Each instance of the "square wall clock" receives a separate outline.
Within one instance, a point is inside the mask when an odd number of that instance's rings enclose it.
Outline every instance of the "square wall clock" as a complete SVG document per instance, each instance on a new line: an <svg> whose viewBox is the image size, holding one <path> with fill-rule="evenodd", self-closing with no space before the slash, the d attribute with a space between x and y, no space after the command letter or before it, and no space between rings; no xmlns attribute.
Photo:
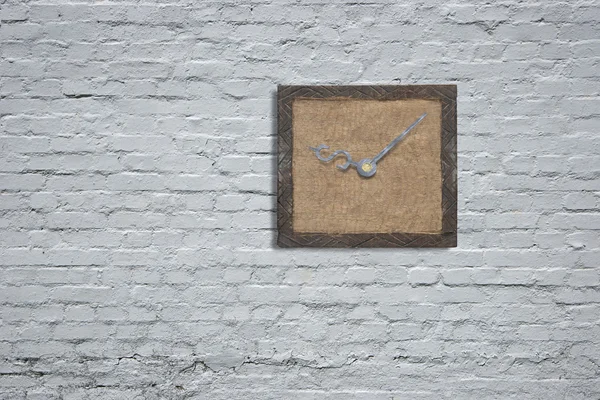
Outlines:
<svg viewBox="0 0 600 400"><path fill-rule="evenodd" d="M284 247L455 247L457 240L457 171L456 164L457 118L455 85L397 86L278 86L278 246Z"/></svg>

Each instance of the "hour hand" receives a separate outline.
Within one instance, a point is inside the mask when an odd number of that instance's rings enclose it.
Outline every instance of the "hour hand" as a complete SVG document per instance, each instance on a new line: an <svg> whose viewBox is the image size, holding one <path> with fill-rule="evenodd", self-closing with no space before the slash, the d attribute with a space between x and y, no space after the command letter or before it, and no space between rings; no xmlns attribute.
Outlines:
<svg viewBox="0 0 600 400"><path fill-rule="evenodd" d="M316 157L321 161L325 162L329 162L339 155L342 155L346 157L346 163L335 166L339 169L344 170L349 168L350 166L354 166L357 170L358 174L364 177L370 177L374 175L376 171L376 164L371 161L371 159L363 159L357 162L353 161L350 155L347 151L343 150L338 150L332 153L326 157L320 154L322 150L329 149L329 146L322 144L316 147L309 147L310 150L315 152Z"/></svg>
<svg viewBox="0 0 600 400"><path fill-rule="evenodd" d="M332 160L340 154L346 156L346 161L344 164L336 165L337 169L345 170L349 168L351 164L352 165L356 166L356 163L352 161L352 159L350 155L347 151L343 150L338 150L330 154L329 156L325 157L321 155L321 151L329 148L330 147L324 144L322 144L316 147L309 147L309 149L315 152L316 157L320 160L324 162L328 162Z"/></svg>

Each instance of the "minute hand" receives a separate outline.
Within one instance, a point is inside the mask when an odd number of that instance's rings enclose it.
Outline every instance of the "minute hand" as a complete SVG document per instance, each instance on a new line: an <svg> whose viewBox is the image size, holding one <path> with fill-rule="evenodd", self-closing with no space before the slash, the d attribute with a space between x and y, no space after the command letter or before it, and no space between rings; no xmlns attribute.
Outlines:
<svg viewBox="0 0 600 400"><path fill-rule="evenodd" d="M376 163L385 155L396 145L415 127L424 119L427 113L425 113L421 116L412 124L401 134L393 140L379 153L371 160Z"/></svg>

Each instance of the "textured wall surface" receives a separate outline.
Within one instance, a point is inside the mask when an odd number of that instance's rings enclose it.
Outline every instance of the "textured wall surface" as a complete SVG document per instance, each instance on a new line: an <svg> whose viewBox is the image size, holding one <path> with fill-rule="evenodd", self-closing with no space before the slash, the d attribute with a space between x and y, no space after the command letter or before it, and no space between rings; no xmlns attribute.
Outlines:
<svg viewBox="0 0 600 400"><path fill-rule="evenodd" d="M342 400L457 399L600 399L600 142L598 138L600 118L600 4L597 0L468 2L361 0L253 1L75 2L44 0L1 4L0 126L0 399L317 399ZM282 250L275 248L275 90L277 84L402 84L457 83L459 91L459 248L448 250Z"/></svg>

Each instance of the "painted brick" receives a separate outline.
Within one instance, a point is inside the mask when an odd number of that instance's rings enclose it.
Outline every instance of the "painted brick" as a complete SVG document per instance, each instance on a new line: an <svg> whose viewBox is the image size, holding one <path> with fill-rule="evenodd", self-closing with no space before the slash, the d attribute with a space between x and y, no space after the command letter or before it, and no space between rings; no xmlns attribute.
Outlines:
<svg viewBox="0 0 600 400"><path fill-rule="evenodd" d="M438 281L440 276L439 272L435 269L431 268L418 268L409 270L408 280L411 285L430 285L434 284Z"/></svg>

